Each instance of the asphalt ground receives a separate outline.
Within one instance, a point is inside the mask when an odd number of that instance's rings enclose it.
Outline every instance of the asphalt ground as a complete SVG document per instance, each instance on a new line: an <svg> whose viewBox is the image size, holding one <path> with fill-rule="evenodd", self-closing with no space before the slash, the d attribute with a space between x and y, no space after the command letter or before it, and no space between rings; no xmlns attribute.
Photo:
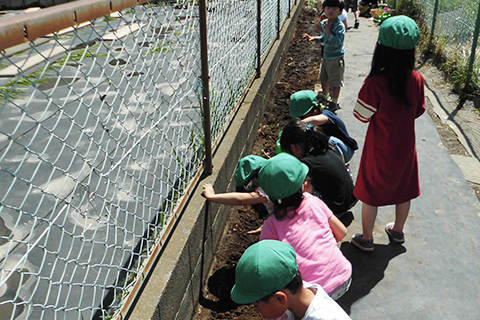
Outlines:
<svg viewBox="0 0 480 320"><path fill-rule="evenodd" d="M386 223L394 220L394 206L380 207L374 231L375 251L371 253L362 252L350 243L352 235L361 232L361 202L357 203L353 210L355 220L348 229L348 233L340 247L353 266L353 280L350 290L337 302L355 319L480 319L480 246L477 240L480 223L480 204L463 173L470 173L469 181L480 182L478 159L463 157L454 160L443 145L436 128L430 116L426 112L416 122L417 146L420 176L421 196L413 201L405 228L406 244L390 244L384 229ZM359 148L350 163L355 181L367 126L353 117L353 108L360 88L370 69L372 55L378 34L378 25L366 18L361 18L359 29L348 29L345 40L346 50L345 84L340 95L341 110L336 112L345 122L350 134L359 142ZM454 103L443 99L427 76L426 104L439 112L440 119L447 117L445 104ZM472 137L462 135L459 140L467 143ZM353 14L349 12L349 25L353 26Z"/></svg>

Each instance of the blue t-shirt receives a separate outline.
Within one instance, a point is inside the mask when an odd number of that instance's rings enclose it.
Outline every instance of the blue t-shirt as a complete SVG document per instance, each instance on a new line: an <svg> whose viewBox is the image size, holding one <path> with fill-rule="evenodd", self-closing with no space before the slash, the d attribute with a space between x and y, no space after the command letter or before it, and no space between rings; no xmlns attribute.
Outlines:
<svg viewBox="0 0 480 320"><path fill-rule="evenodd" d="M323 26L328 23L328 19L326 19L321 22L322 26L322 36L318 37L316 41L322 43L324 47L323 52L323 59L328 60L333 60L339 58L343 58L345 51L344 41L345 33L345 27L343 23L338 18L333 23L330 30L331 35L327 37L326 33L323 29Z"/></svg>
<svg viewBox="0 0 480 320"><path fill-rule="evenodd" d="M344 123L341 119L332 112L328 110L322 110L322 114L326 116L330 121L322 125L321 124L322 129L327 136L333 136L339 139L347 145L354 151L358 149L357 142L350 136Z"/></svg>

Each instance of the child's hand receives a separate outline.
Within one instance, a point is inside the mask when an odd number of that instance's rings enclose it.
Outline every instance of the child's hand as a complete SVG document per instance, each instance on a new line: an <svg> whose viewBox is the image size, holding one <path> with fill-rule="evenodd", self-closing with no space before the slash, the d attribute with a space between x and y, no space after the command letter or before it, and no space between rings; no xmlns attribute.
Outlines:
<svg viewBox="0 0 480 320"><path fill-rule="evenodd" d="M204 184L203 187L202 196L203 196L208 199L214 195L215 195L215 192L213 186L210 184Z"/></svg>
<svg viewBox="0 0 480 320"><path fill-rule="evenodd" d="M263 225L254 230L249 231L246 233L251 235L253 234L257 234L261 233L261 232Z"/></svg>
<svg viewBox="0 0 480 320"><path fill-rule="evenodd" d="M311 36L306 33L304 33L303 35L303 39L304 38L309 42L314 41L315 39L315 37Z"/></svg>
<svg viewBox="0 0 480 320"><path fill-rule="evenodd" d="M328 19L327 23L323 24L322 27L324 31L325 31L327 35L330 35L331 25L332 27L333 21L330 19Z"/></svg>
<svg viewBox="0 0 480 320"><path fill-rule="evenodd" d="M325 32L330 32L331 26L332 26L332 22L330 18L327 23L322 24L322 27Z"/></svg>

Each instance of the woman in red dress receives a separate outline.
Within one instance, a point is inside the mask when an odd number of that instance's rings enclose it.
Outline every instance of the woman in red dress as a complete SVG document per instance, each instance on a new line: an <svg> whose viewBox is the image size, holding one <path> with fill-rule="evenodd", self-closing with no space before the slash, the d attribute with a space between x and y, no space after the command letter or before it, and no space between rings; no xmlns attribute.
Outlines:
<svg viewBox="0 0 480 320"><path fill-rule="evenodd" d="M415 140L415 120L425 112L424 79L421 74L414 70L415 56L415 47L419 37L419 31L415 21L405 16L397 16L385 20L380 27L379 39L374 52L371 71L360 90L353 115L362 122L369 123L354 192L355 196L363 202L362 211L362 224L363 234L355 234L351 243L364 251L373 251L373 229L379 206L396 205L395 222L387 224L385 230L393 242L401 243L405 242L403 229L410 209L410 201L420 195L417 158Z"/></svg>

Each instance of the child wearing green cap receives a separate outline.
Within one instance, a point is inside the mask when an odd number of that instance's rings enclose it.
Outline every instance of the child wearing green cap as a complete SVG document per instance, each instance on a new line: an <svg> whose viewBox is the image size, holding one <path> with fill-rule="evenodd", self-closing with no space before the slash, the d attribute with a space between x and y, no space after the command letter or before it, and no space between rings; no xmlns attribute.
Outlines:
<svg viewBox="0 0 480 320"><path fill-rule="evenodd" d="M237 190L242 190L237 192L216 193L212 185L210 184L204 184L202 194L206 199L212 202L219 203L227 205L242 206L250 205L263 216L273 213L273 204L269 199L267 194L259 187L257 177L260 168L268 161L260 156L250 155L239 160L234 175Z"/></svg>
<svg viewBox="0 0 480 320"><path fill-rule="evenodd" d="M296 92L290 96L289 110L289 114L291 118L299 117L303 123L321 127L323 132L328 136L328 142L333 149L342 159L347 164L353 156L354 151L358 149L357 142L350 136L344 123L341 119L332 112L328 110L320 110L315 94L312 90L302 90L297 92ZM280 139L277 142L277 149L281 150Z"/></svg>
<svg viewBox="0 0 480 320"><path fill-rule="evenodd" d="M234 175L237 192L216 193L211 184L204 184L202 194L209 201L226 205L239 206L251 206L259 213L260 217L266 217L274 213L275 206L265 191L259 186L258 177L258 173L267 160L261 157L254 155L249 155L239 160ZM307 182L305 185L305 192L313 192L311 185ZM251 234L255 234L260 232L262 228L260 227L247 233Z"/></svg>
<svg viewBox="0 0 480 320"><path fill-rule="evenodd" d="M351 281L352 267L339 248L337 242L344 238L347 232L346 228L321 199L304 191L309 170L307 166L292 155L286 153L282 153L266 161L268 162L258 172L258 180L261 187L275 204L274 215L269 216L265 221L260 236L260 240L277 240L287 243L293 247L297 255L298 266L304 280L308 282L318 284L335 300L342 296L348 290Z"/></svg>
<svg viewBox="0 0 480 320"><path fill-rule="evenodd" d="M357 200L353 194L354 186L353 181L343 162L338 156L329 146L327 137L319 127L308 125L298 118L293 118L285 125L280 141L282 149L291 154L304 163L309 167L309 174L313 188L319 196L342 222L347 227L353 219L353 215L349 210L356 204Z"/></svg>
<svg viewBox="0 0 480 320"><path fill-rule="evenodd" d="M414 70L415 60L415 47L419 38L419 30L414 20L404 16L395 16L384 21L380 27L378 40L373 57L371 70L360 91L354 111L354 116L362 122L369 123L354 192L355 196L363 202L362 211L362 219L363 233L354 235L352 243L363 251L374 251L373 230L379 206L395 205L395 221L387 224L385 230L392 241L402 244L405 240L403 228L408 216L411 200L420 195L417 157L415 139L415 120L425 112L424 79L420 73Z"/></svg>
<svg viewBox="0 0 480 320"><path fill-rule="evenodd" d="M238 304L254 304L256 310L268 319L295 320L293 319L312 320L329 319L346 320L351 319L340 306L325 293L321 286L302 281L302 277L296 260L296 254L292 246L279 241L269 240L264 240L250 246L244 253L237 264L235 272L235 284L231 292L231 299Z"/></svg>
<svg viewBox="0 0 480 320"><path fill-rule="evenodd" d="M320 70L319 80L322 86L322 97L327 103L328 110L334 111L341 108L338 101L340 90L343 85L345 64L344 59L345 49L344 40L346 28L339 18L345 5L343 0L325 0L322 5L325 14L328 18L321 22L322 32L322 36L311 36L305 33L303 37L310 42L314 41L323 44L323 55ZM330 87L332 87L332 97L328 97Z"/></svg>

